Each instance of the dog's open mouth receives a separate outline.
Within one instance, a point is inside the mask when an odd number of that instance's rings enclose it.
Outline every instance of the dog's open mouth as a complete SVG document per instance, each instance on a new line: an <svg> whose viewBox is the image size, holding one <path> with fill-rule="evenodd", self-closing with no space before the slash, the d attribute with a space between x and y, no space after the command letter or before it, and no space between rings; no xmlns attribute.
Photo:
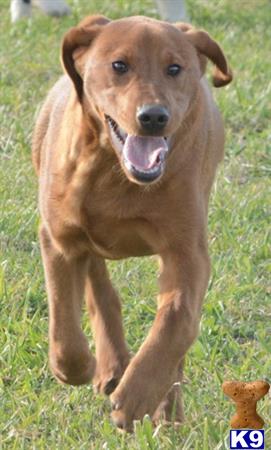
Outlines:
<svg viewBox="0 0 271 450"><path fill-rule="evenodd" d="M168 151L168 141L166 137L148 136L140 136L130 135L120 128L118 124L109 116L105 115L107 121L109 126L112 142L121 155L122 161L126 169L132 176L134 178L140 182L149 183L159 178L162 174L164 170L164 163L166 155Z"/></svg>

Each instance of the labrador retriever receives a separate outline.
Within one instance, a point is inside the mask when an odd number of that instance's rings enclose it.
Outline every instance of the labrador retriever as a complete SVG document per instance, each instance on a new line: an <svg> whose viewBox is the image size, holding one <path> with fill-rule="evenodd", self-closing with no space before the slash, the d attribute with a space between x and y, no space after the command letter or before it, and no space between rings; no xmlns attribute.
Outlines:
<svg viewBox="0 0 271 450"><path fill-rule="evenodd" d="M89 382L93 377L96 390L111 396L113 420L118 427L130 430L134 421L148 414L154 419L181 422L183 418L180 384L185 354L197 336L203 298L208 284L210 269L206 238L208 200L216 169L223 156L224 138L222 121L204 76L208 58L214 64L213 83L217 88L231 82L232 74L221 48L208 34L183 23L172 24L145 17L133 17L112 21L102 16L90 16L66 33L62 46L62 62L66 73L51 90L37 120L33 138L33 160L39 179L39 205L41 217L40 239L49 303L49 356L52 372L59 381L76 385ZM135 356L131 358L124 337L120 301L109 279L105 260L158 254L160 263L158 306L156 317L146 339ZM92 356L80 325L81 304L84 294L92 323L96 347L96 356Z"/></svg>

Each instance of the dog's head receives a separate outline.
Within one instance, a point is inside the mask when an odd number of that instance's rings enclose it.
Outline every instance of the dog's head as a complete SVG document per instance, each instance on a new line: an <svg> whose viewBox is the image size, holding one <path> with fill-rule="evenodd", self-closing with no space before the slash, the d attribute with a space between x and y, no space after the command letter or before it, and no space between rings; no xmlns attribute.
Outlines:
<svg viewBox="0 0 271 450"><path fill-rule="evenodd" d="M223 52L216 42L204 31L198 31L186 24L171 24L144 17L133 17L112 21L102 16L93 16L85 18L77 27L73 28L65 35L62 48L62 58L65 69L72 80L80 102L94 106L109 136L112 145L128 178L136 183L150 183L160 178L164 171L167 155L170 149L171 138L187 115L196 96L201 78L205 70L207 57L216 65L213 81L216 87L225 85L231 81L232 76Z"/></svg>

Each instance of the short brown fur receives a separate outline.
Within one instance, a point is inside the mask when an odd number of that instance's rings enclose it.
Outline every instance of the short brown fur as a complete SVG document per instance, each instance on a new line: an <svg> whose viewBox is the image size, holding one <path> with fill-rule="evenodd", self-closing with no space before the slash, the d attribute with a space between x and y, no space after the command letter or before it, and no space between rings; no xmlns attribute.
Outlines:
<svg viewBox="0 0 271 450"><path fill-rule="evenodd" d="M36 124L33 140L33 162L39 177L39 202L41 218L40 239L49 302L50 324L49 328L50 364L54 375L62 382L74 384L87 383L93 376L97 391L112 395L113 419L118 426L130 430L134 419L142 419L147 412L155 421L160 419L182 421L183 415L179 386L185 354L197 336L203 298L208 284L210 269L206 234L208 199L218 163L222 160L224 143L223 124L203 75L208 57L216 66L213 83L218 87L231 82L232 75L222 51L206 32L198 31L186 24L170 24L142 17L127 18L111 22L100 15L87 18L65 35L62 48L62 61L67 74L58 81L49 94ZM137 354L131 358L124 339L119 298L108 277L105 260L159 254L160 266L158 308L152 328ZM137 182L126 169L111 141L105 114L110 116L131 135L144 135L135 118L138 106L150 103L163 103L171 114L164 134L170 138L170 149L163 174L158 181L148 185ZM96 346L96 357L92 356L80 325L80 310L84 292L92 323ZM129 58L131 70L124 78L112 73L111 62L120 58ZM165 74L164 67L177 61L183 68L181 75L173 80Z"/></svg>

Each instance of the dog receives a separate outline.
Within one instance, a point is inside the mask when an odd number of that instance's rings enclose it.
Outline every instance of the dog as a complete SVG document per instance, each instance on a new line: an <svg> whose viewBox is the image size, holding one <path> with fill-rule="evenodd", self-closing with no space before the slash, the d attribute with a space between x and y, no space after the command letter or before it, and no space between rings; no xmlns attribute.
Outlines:
<svg viewBox="0 0 271 450"><path fill-rule="evenodd" d="M172 24L140 16L111 21L104 16L89 16L64 35L61 53L65 74L51 90L40 112L34 131L32 152L34 165L39 178L40 240L49 304L49 358L52 372L59 381L76 385L89 382L92 378L97 391L111 396L113 421L120 428L131 430L135 419L141 420L146 413L155 421L162 420L180 422L184 419L180 387L185 354L197 336L203 298L208 284L210 267L207 244L207 220L208 200L218 164L223 158L224 134L222 121L204 76L208 58L214 64L213 83L218 88L232 81L232 73L222 50L209 34L184 23ZM158 254L160 263L158 307L152 328L136 355L131 358L124 338L120 300L108 277L105 261ZM81 302L84 294L92 323L96 348L95 358L90 352L80 325Z"/></svg>
<svg viewBox="0 0 271 450"><path fill-rule="evenodd" d="M185 20L186 16L185 5L185 0L156 0L157 7L159 12L161 16L164 20L172 21ZM58 17L70 14L70 9L64 0L36 0L37 6L45 13L49 15ZM32 0L11 0L10 8L11 14L11 18L12 22L16 22L23 17L30 17L32 9Z"/></svg>

